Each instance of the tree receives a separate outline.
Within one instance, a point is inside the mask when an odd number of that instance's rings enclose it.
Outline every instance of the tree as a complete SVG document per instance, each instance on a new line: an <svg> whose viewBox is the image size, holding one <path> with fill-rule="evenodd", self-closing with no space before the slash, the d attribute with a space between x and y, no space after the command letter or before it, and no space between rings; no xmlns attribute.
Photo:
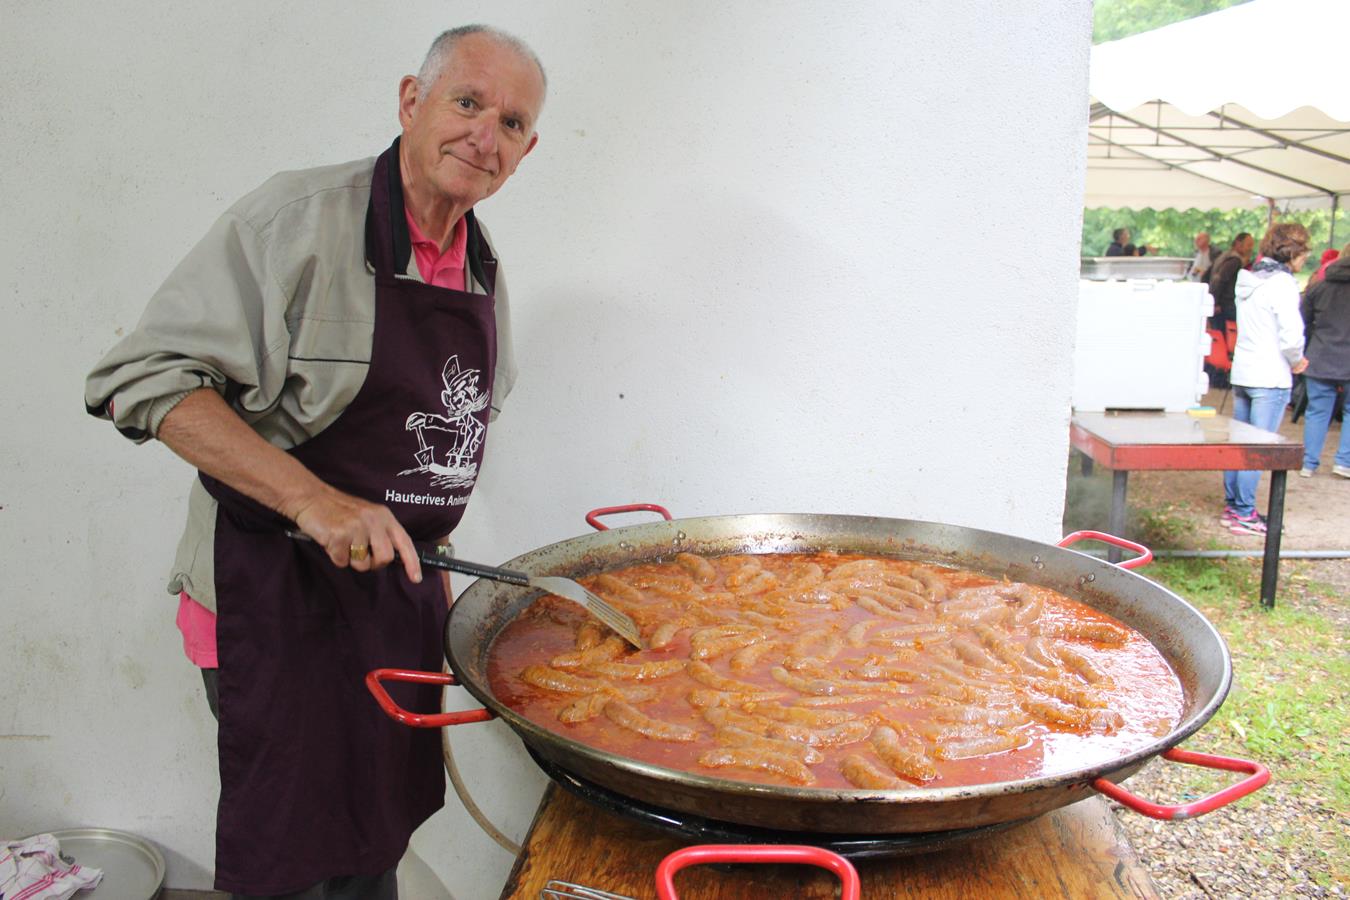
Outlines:
<svg viewBox="0 0 1350 900"><path fill-rule="evenodd" d="M1234 6L1250 0L1096 0L1094 8L1093 44L1119 39Z"/></svg>
<svg viewBox="0 0 1350 900"><path fill-rule="evenodd" d="M1216 246L1226 249L1237 233L1250 232L1259 242L1267 227L1267 210L1259 208L1220 210L1156 210L1149 208L1139 210L1098 208L1084 210L1082 237L1082 256L1099 256L1104 254L1114 229L1130 228L1133 243L1156 247L1160 255L1186 257L1194 255L1193 237L1200 232L1207 232ZM1301 223L1308 229L1314 258L1330 245L1330 208L1324 209L1277 211L1276 221L1293 221ZM1336 218L1335 245L1337 250L1350 241L1350 210L1340 209Z"/></svg>

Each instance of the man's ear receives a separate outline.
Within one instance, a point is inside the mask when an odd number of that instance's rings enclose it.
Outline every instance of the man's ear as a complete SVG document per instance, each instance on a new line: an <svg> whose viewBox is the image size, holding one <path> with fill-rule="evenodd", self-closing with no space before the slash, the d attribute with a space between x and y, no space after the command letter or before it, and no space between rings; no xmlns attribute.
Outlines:
<svg viewBox="0 0 1350 900"><path fill-rule="evenodd" d="M402 78L399 85L399 121L405 131L410 127L419 98L419 82L415 76L407 75Z"/></svg>
<svg viewBox="0 0 1350 900"><path fill-rule="evenodd" d="M529 144L521 156L522 159L532 151L538 142L539 138L537 130L531 137Z"/></svg>

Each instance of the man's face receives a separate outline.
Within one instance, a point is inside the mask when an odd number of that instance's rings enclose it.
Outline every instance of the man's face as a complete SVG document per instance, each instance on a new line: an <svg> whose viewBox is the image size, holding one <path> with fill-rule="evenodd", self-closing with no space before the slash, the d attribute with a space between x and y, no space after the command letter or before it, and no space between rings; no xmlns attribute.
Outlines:
<svg viewBox="0 0 1350 900"><path fill-rule="evenodd" d="M1210 236L1206 233L1199 233L1194 239L1194 245L1196 249L1202 251L1208 249L1210 242Z"/></svg>
<svg viewBox="0 0 1350 900"><path fill-rule="evenodd" d="M535 63L487 35L473 33L458 40L446 65L424 97L419 95L419 84L409 75L400 84L400 119L409 171L404 174L414 188L428 188L455 205L471 206L496 192L538 140L534 128L543 102L544 84Z"/></svg>
<svg viewBox="0 0 1350 900"><path fill-rule="evenodd" d="M1239 242L1236 248L1238 255L1245 261L1250 260L1254 245L1254 238L1248 238Z"/></svg>

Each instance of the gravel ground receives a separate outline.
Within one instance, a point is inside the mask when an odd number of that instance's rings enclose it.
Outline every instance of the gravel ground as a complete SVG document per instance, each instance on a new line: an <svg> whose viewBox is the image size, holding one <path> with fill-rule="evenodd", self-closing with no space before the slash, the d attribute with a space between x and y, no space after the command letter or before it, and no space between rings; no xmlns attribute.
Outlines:
<svg viewBox="0 0 1350 900"><path fill-rule="evenodd" d="M1163 897L1179 900L1207 900L1230 897L1347 897L1346 872L1339 873L1340 882L1328 868L1334 835L1350 829L1350 820L1311 795L1297 796L1291 786L1274 780L1255 797L1187 822L1157 822L1111 803L1113 810ZM1128 781L1127 787L1138 795L1165 802L1196 794L1190 768L1157 761ZM1210 791L1221 782L1210 782Z"/></svg>

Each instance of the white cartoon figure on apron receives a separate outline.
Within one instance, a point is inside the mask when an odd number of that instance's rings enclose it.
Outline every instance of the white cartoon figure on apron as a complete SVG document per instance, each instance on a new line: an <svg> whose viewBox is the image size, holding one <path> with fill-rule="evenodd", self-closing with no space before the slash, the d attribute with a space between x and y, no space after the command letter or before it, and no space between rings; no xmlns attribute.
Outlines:
<svg viewBox="0 0 1350 900"><path fill-rule="evenodd" d="M413 412L406 421L405 428L416 433L419 449L413 454L419 466L399 473L403 475L430 471L432 485L446 489L471 485L475 481L478 467L474 459L486 433L486 427L477 416L488 407L490 395L479 389L480 372L476 369L461 369L457 355L451 355L441 372L444 388L440 397L447 414L443 416L435 413ZM437 460L435 445L428 443L424 432L429 429L453 434L451 443L441 460Z"/></svg>

